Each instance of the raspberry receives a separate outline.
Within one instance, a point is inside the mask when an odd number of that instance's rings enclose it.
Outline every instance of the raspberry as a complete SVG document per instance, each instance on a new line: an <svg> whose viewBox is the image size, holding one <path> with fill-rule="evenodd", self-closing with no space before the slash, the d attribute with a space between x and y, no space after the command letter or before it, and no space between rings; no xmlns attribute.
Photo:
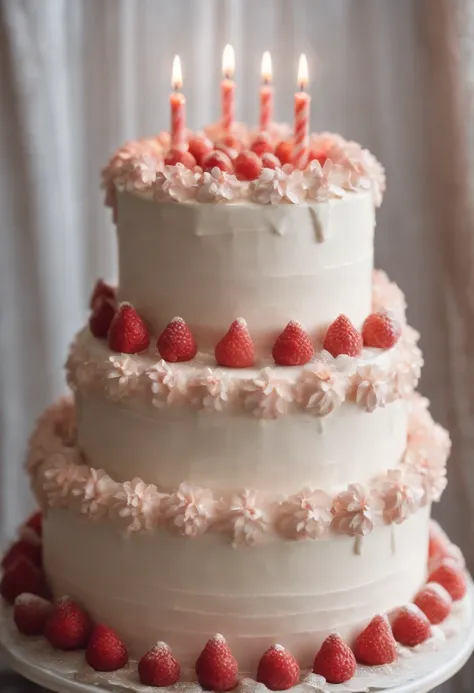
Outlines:
<svg viewBox="0 0 474 693"><path fill-rule="evenodd" d="M281 163L282 166L286 164L292 164L293 160L293 143L290 141L281 141L277 146L274 153Z"/></svg>
<svg viewBox="0 0 474 693"><path fill-rule="evenodd" d="M253 141L250 148L252 152L256 153L260 157L266 153L273 153L274 149L269 136L265 133L260 133Z"/></svg>
<svg viewBox="0 0 474 693"><path fill-rule="evenodd" d="M115 671L124 667L128 661L128 653L123 643L116 633L111 629L101 624L95 626L86 649L85 657L88 664L97 671L106 672Z"/></svg>
<svg viewBox="0 0 474 693"><path fill-rule="evenodd" d="M346 316L342 314L330 325L327 331L323 346L334 358L342 354L352 356L358 356L362 348L362 338L360 334Z"/></svg>
<svg viewBox="0 0 474 693"><path fill-rule="evenodd" d="M158 642L154 647L141 658L138 665L138 671L141 683L148 686L161 687L171 686L180 679L180 668L179 664L172 654L170 649L166 643L162 642Z"/></svg>
<svg viewBox="0 0 474 693"><path fill-rule="evenodd" d="M444 621L450 613L452 606L452 599L450 595L442 585L434 582L424 586L415 597L414 602L418 607L427 617L431 624L436 625Z"/></svg>
<svg viewBox="0 0 474 693"><path fill-rule="evenodd" d="M192 169L196 166L196 160L194 156L188 151L182 151L178 149L170 149L167 154L164 161L165 165L173 166L177 164L182 164L185 168Z"/></svg>
<svg viewBox="0 0 474 693"><path fill-rule="evenodd" d="M323 676L327 682L335 684L347 681L354 676L356 668L356 659L351 649L342 639L338 634L331 634L325 640L315 658L313 668L313 673Z"/></svg>
<svg viewBox="0 0 474 693"><path fill-rule="evenodd" d="M360 633L355 642L354 648L354 652L356 659L359 663L372 666L386 664L393 662L397 656L396 643L390 628L389 622L386 616L379 615L374 617L365 629Z"/></svg>
<svg viewBox="0 0 474 693"><path fill-rule="evenodd" d="M408 647L413 647L420 644L426 640L431 636L431 628L429 620L423 612L415 604L411 604L401 608L397 613L392 623L392 632L396 641Z"/></svg>
<svg viewBox="0 0 474 693"><path fill-rule="evenodd" d="M203 158L212 151L213 147L212 142L205 136L194 136L189 140L188 145L188 151L194 158L198 166L202 166Z"/></svg>
<svg viewBox="0 0 474 693"><path fill-rule="evenodd" d="M362 328L362 333L363 341L365 346L386 349L392 348L397 342L401 334L401 328L399 324L391 314L387 312L373 313L366 318Z"/></svg>
<svg viewBox="0 0 474 693"><path fill-rule="evenodd" d="M296 660L293 655L280 645L276 644L271 647L264 653L259 662L257 673L257 681L264 684L268 688L275 691L286 690L294 686L298 683L300 676L300 668Z"/></svg>
<svg viewBox="0 0 474 693"><path fill-rule="evenodd" d="M215 167L219 168L222 172L233 173L233 168L232 161L228 155L222 151L215 149L203 158L202 167L204 171L211 171Z"/></svg>
<svg viewBox="0 0 474 693"><path fill-rule="evenodd" d="M130 304L126 303L122 303L118 311L112 321L108 333L108 342L109 348L113 351L121 353L137 353L143 351L148 348L150 339L147 328L142 318Z"/></svg>
<svg viewBox="0 0 474 693"><path fill-rule="evenodd" d="M240 317L232 323L227 333L221 339L215 347L215 357L218 364L232 368L242 368L251 367L254 363L254 347L248 330L246 321Z"/></svg>
<svg viewBox="0 0 474 693"><path fill-rule="evenodd" d="M261 156L262 164L263 168L275 169L281 167L281 163L279 159L275 155L271 153L266 153Z"/></svg>
<svg viewBox="0 0 474 693"><path fill-rule="evenodd" d="M198 680L202 687L214 691L220 692L232 690L237 684L238 665L226 641L222 635L217 634L209 640L200 655L196 663L195 669Z"/></svg>
<svg viewBox="0 0 474 693"><path fill-rule="evenodd" d="M278 337L273 347L272 354L274 360L276 364L286 366L292 366L303 365L310 361L314 354L314 349L310 338L298 322L290 321L283 332Z"/></svg>
<svg viewBox="0 0 474 693"><path fill-rule="evenodd" d="M235 161L235 174L238 179L242 181L250 181L258 178L262 170L262 163L258 155L250 151L242 151L237 157Z"/></svg>
<svg viewBox="0 0 474 693"><path fill-rule="evenodd" d="M172 362L180 362L192 360L197 352L197 346L194 338L189 328L181 317L175 317L167 326L161 334L157 342L157 346L161 356L165 361Z"/></svg>

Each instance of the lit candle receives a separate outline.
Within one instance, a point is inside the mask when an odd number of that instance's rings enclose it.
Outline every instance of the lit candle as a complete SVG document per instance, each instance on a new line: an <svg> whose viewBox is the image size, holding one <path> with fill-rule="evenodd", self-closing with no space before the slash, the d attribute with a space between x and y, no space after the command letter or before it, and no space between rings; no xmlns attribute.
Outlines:
<svg viewBox="0 0 474 693"><path fill-rule="evenodd" d="M224 77L221 83L222 113L222 125L223 129L226 133L231 132L235 114L235 83L232 78L235 70L235 57L234 50L231 45L226 45L223 52L222 69Z"/></svg>
<svg viewBox="0 0 474 693"><path fill-rule="evenodd" d="M298 83L300 90L295 95L294 145L293 162L296 169L302 169L306 167L308 156L309 130L310 108L311 97L305 91L308 84L308 69L306 57L303 53L300 57L298 71Z"/></svg>
<svg viewBox="0 0 474 693"><path fill-rule="evenodd" d="M273 87L271 86L272 76L272 67L270 54L267 50L263 55L261 68L262 84L260 91L260 130L264 131L268 129L272 120L273 110Z"/></svg>
<svg viewBox="0 0 474 693"><path fill-rule="evenodd" d="M171 122L170 134L171 136L171 149L185 149L185 107L186 101L184 95L179 91L182 87L182 75L180 58L176 55L173 62L172 73L172 78L171 82L173 90L170 96Z"/></svg>

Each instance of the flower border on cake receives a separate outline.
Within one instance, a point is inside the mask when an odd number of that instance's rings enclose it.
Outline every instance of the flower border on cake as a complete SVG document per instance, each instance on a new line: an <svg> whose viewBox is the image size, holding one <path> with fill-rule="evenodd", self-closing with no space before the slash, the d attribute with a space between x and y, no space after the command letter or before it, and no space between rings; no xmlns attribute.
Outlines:
<svg viewBox="0 0 474 693"><path fill-rule="evenodd" d="M161 527L183 537L197 537L209 531L225 533L235 546L244 545L251 546L273 538L292 540L321 539L333 532L353 537L367 536L377 525L402 523L420 508L439 499L446 484L446 463L450 449L449 434L432 420L427 408L427 400L415 395L410 403L407 449L399 467L388 471L373 480L367 487L354 483L332 495L324 490L308 486L288 496L277 496L250 489L238 489L228 494L217 493L184 480L176 489L166 491L137 478L122 483L113 479L103 470L89 466L76 445L76 411L72 400L63 399L46 411L39 421L30 441L27 466L35 493L42 507L66 507L91 520L109 519L116 522L128 533L148 531Z"/></svg>

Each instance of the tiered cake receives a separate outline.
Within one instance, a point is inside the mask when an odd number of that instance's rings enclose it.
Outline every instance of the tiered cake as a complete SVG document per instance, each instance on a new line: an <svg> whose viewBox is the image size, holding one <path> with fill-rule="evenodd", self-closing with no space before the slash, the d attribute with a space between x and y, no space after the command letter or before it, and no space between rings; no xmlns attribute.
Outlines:
<svg viewBox="0 0 474 693"><path fill-rule="evenodd" d="M380 204L385 185L383 169L368 151L333 134L312 135L308 168L297 171L272 155L281 135L277 128L271 138L257 137L257 156L230 151L229 142L208 153L222 137L212 128L213 146L205 136L190 136L188 152L167 154L167 136L129 143L114 155L104 172L104 184L117 228L119 267L117 290L99 281L92 298L90 323L75 338L67 363L67 379L75 397L62 400L44 414L31 440L28 468L43 514L43 562L53 597L68 595L85 607L93 620L115 629L133 658L140 658L157 640L167 642L184 671L192 669L204 645L216 632L223 633L241 671L254 676L262 652L277 642L292 653L302 668L310 667L321 643L336 630L349 645L373 617L411 602L427 578L430 505L443 491L450 438L432 421L425 401L415 391L422 363L416 332L406 324L404 295L382 272L373 271L374 209ZM250 148L253 137L243 127L233 146Z"/></svg>

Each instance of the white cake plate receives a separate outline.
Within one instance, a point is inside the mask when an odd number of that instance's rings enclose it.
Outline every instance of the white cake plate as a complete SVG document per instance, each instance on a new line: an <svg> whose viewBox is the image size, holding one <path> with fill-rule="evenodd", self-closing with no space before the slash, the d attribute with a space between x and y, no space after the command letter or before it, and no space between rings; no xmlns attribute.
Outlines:
<svg viewBox="0 0 474 693"><path fill-rule="evenodd" d="M452 614L441 627L434 628L434 638L413 650L401 647L396 664L383 667L359 667L355 677L345 684L327 685L321 677L310 674L297 686L291 689L291 693L362 693L387 691L391 693L427 693L455 675L467 661L474 650L474 585L469 578L468 596L461 602L456 604ZM109 674L96 673L86 665L83 652L60 652L53 650L43 638L28 638L19 634L13 624L11 607L2 606L0 610L0 646L6 662L18 673L33 682L55 693L151 693L159 689L140 685L138 680L136 662L132 662L123 670ZM268 693L267 687L244 678L235 693ZM204 693L199 684L182 682L167 690L174 693Z"/></svg>

